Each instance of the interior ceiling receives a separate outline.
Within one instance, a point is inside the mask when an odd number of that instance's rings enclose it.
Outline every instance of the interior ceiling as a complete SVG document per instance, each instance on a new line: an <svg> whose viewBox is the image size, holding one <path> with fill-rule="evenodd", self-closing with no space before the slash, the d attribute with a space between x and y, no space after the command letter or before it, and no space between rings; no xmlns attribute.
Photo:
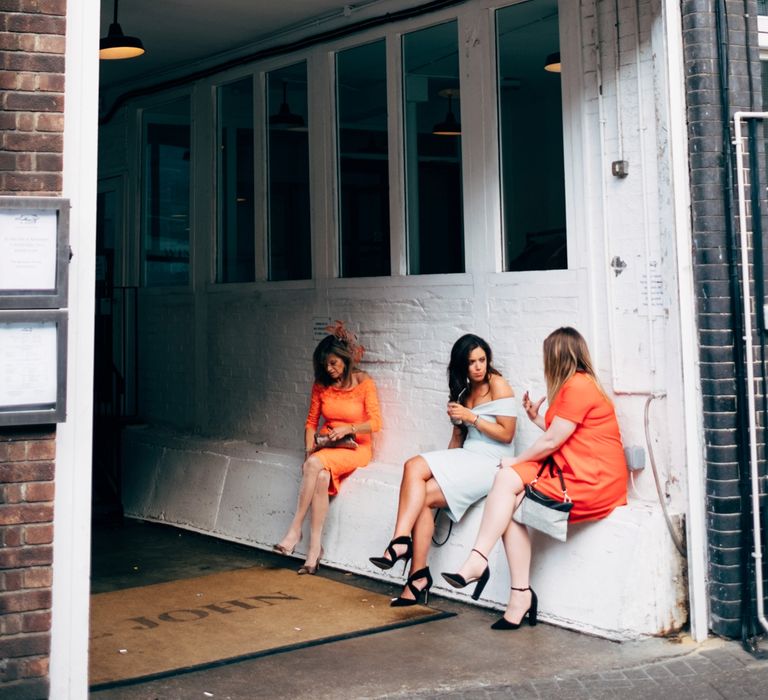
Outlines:
<svg viewBox="0 0 768 700"><path fill-rule="evenodd" d="M124 34L140 38L146 50L144 55L135 59L100 62L100 81L102 88L155 75L161 72L186 65L198 60L264 40L291 27L322 18L344 14L345 3L334 0L119 0L118 19ZM114 0L101 0L101 37L106 35L114 14ZM372 3L356 2L354 8Z"/></svg>

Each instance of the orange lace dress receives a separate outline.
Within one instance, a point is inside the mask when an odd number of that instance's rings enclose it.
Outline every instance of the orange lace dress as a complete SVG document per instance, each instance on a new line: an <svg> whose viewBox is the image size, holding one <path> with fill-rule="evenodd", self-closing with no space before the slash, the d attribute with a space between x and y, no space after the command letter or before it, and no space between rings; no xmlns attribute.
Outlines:
<svg viewBox="0 0 768 700"><path fill-rule="evenodd" d="M349 389L327 387L315 383L312 388L311 401L305 427L316 432L322 418L324 422L324 428L330 429L339 424L357 424L369 422L373 433L381 429L381 416L375 383L369 376L353 387ZM336 495L342 481L358 468L366 466L372 458L372 434L356 434L357 449L335 448L320 449L312 454L320 459L324 467L330 474L329 495Z"/></svg>
<svg viewBox="0 0 768 700"><path fill-rule="evenodd" d="M570 522L605 518L615 507L627 504L627 487L628 471L618 424L613 406L599 390L592 378L582 373L576 373L561 388L545 415L545 423L548 428L555 416L577 423L576 429L552 456L562 471L568 493L574 504L570 514ZM558 476L550 477L547 469L535 485L536 489L555 499L564 500ZM534 479L540 466L539 462L525 462L513 466L526 485Z"/></svg>

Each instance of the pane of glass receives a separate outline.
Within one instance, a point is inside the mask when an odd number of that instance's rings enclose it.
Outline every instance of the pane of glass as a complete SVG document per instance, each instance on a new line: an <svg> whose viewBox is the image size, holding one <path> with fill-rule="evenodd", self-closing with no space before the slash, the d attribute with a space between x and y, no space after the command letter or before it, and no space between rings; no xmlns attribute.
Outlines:
<svg viewBox="0 0 768 700"><path fill-rule="evenodd" d="M268 177L269 199L268 234L269 244L269 280L311 279L311 257L308 132L307 123L307 77L306 64L302 63L267 73L267 101L269 117L268 138Z"/></svg>
<svg viewBox="0 0 768 700"><path fill-rule="evenodd" d="M757 5L757 11L759 15L768 15L768 0L758 0Z"/></svg>
<svg viewBox="0 0 768 700"><path fill-rule="evenodd" d="M390 275L388 155L386 68L386 54L385 41L381 41L339 52L337 56L337 112L341 250L341 277L347 277Z"/></svg>
<svg viewBox="0 0 768 700"><path fill-rule="evenodd" d="M408 272L412 274L464 272L461 139L457 23L453 21L403 36L403 63L406 194L406 215L408 238Z"/></svg>
<svg viewBox="0 0 768 700"><path fill-rule="evenodd" d="M251 76L239 81L218 88L218 98L217 227L217 268L216 281L221 282L247 282L255 280L254 209L254 142L253 119L253 82Z"/></svg>
<svg viewBox="0 0 768 700"><path fill-rule="evenodd" d="M189 285L190 197L190 98L187 96L143 112L143 138L142 243L143 281L146 286L175 285Z"/></svg>
<svg viewBox="0 0 768 700"><path fill-rule="evenodd" d="M503 221L505 270L567 269L567 262L562 107L560 73L543 68L548 58L555 54L559 63L557 0L532 0L499 10L497 16L499 123L501 166L501 197Z"/></svg>

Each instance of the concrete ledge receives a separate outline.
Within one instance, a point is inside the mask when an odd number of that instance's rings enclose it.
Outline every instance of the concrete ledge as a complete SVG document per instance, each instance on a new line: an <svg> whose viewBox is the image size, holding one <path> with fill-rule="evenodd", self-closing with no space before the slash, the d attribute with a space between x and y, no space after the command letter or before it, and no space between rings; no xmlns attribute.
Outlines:
<svg viewBox="0 0 768 700"><path fill-rule="evenodd" d="M165 523L269 550L286 530L294 510L300 475L301 454L293 451L240 441L210 440L143 427L131 427L124 432L123 502L126 516ZM658 504L631 503L600 522L571 525L567 544L535 535L532 583L540 598L540 618L557 625L620 641L679 629L687 620L686 593L681 558L674 548ZM369 564L368 557L382 553L394 526L401 466L375 462L351 475L332 502L324 535L324 562L331 566L402 585L402 564L387 573ZM444 583L438 572L456 570L471 547L480 522L482 503L471 508L443 547L433 549L430 566L436 581L433 590L444 596L468 601L471 587L459 592ZM479 605L502 608L508 598L509 582L505 555L499 544L490 557L492 576ZM295 557L302 562L305 551L299 544ZM308 527L303 541L308 542Z"/></svg>

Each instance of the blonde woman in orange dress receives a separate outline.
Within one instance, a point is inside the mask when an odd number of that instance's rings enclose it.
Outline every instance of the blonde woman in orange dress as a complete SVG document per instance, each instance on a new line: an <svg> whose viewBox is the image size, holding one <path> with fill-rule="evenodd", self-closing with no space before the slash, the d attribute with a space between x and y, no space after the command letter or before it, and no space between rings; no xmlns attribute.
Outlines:
<svg viewBox="0 0 768 700"><path fill-rule="evenodd" d="M518 629L527 615L529 625L536 625L539 600L530 585L531 544L527 528L511 519L522 498L525 484L532 482L545 460L551 459L561 469L568 493L574 504L569 517L572 522L602 519L627 501L628 472L619 428L613 405L596 378L586 341L574 328L562 327L551 333L543 343L544 369L549 407L544 417L538 414L544 398L534 402L525 392L522 404L528 418L544 432L529 448L514 457L502 457L493 485L487 497L478 534L469 556L457 573L442 573L447 582L457 588L476 583L474 598L479 595L489 578L488 555L498 539L502 537L510 573L511 591L505 614L491 626L498 631ZM563 501L563 492L558 477L550 478L546 470L536 484L537 490L554 499Z"/></svg>
<svg viewBox="0 0 768 700"><path fill-rule="evenodd" d="M312 388L310 408L305 425L305 455L296 511L287 532L274 549L282 554L290 555L301 538L304 519L310 513L310 540L304 565L298 570L298 574L316 574L322 554L322 532L329 506L329 497L337 494L341 483L354 471L369 464L372 456L372 433L381 429L381 419L376 387L372 378L356 366L364 352L354 335L337 322L331 333L318 344L313 354L313 361L315 381ZM327 441L343 443L336 447L326 447Z"/></svg>

